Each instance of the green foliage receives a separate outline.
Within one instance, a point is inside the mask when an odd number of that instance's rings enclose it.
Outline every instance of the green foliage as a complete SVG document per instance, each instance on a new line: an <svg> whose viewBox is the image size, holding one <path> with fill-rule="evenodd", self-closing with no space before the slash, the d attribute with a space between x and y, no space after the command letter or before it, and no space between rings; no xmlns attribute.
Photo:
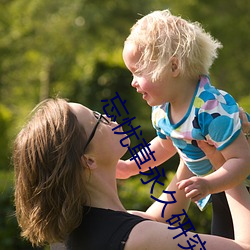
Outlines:
<svg viewBox="0 0 250 250"><path fill-rule="evenodd" d="M248 56L249 52L250 33L248 26L250 22L250 15L249 17L250 6L248 0L236 1L231 0L226 2L213 0L211 1L202 1L196 0L194 5L189 7L189 15L190 19L201 22L208 33L209 32L223 44L223 47L219 54L219 56L212 67L211 72L213 80L213 84L222 89L230 93L235 99L239 101L241 97L246 96L250 94L250 90L248 82L250 57Z"/></svg>
<svg viewBox="0 0 250 250"><path fill-rule="evenodd" d="M120 180L118 185L119 189L119 196L126 209L131 210L138 210L145 211L146 209L152 202L150 198L150 190L149 186L146 186L142 184L139 178L140 177L133 177L133 178L126 180Z"/></svg>
<svg viewBox="0 0 250 250"><path fill-rule="evenodd" d="M7 169L9 166L9 157L10 149L7 145L9 140L10 132L9 128L11 127L12 115L11 111L5 106L4 105L0 103L0 147L1 148L0 153L0 169Z"/></svg>
<svg viewBox="0 0 250 250"><path fill-rule="evenodd" d="M239 100L239 104L245 111L249 113L250 111L250 100L249 102L250 98L250 95L243 97Z"/></svg>

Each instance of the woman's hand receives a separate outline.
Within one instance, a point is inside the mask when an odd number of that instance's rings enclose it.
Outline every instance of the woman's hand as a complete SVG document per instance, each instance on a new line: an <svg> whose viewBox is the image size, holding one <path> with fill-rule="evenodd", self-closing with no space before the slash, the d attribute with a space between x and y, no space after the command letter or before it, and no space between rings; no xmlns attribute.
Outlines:
<svg viewBox="0 0 250 250"><path fill-rule="evenodd" d="M242 108L239 109L240 113L240 118L242 122L242 130L244 133L246 137L246 138L250 144L249 140L250 142L250 122L249 122L246 114Z"/></svg>

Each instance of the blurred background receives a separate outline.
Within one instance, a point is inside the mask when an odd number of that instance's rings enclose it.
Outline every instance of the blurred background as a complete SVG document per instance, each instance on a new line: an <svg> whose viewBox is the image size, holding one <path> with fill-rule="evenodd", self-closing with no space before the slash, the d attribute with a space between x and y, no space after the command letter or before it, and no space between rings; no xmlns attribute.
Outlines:
<svg viewBox="0 0 250 250"><path fill-rule="evenodd" d="M132 77L124 65L121 55L124 41L128 35L131 27L137 19L153 10L169 8L176 15L180 15L184 18L202 23L203 27L208 31L224 45L211 70L211 78L214 85L232 94L238 102L246 111L250 112L250 89L249 85L250 73L250 33L249 29L250 21L250 7L249 0L212 0L208 1L194 0L179 1L167 0L139 0L133 1L101 0L0 0L0 249L12 250L33 249L30 244L20 238L20 234L14 214L13 195L13 168L11 162L12 141L24 122L28 114L37 103L45 98L59 95L75 102L79 102L95 110L102 111L103 104L100 100L113 98L117 91L122 98L127 100L126 107L130 113L130 117L135 116L137 125L141 125L143 136L147 141L151 140L155 135L150 119L151 110L147 105L130 85ZM121 199L127 209L144 209L151 203L150 194L151 184L143 185L139 179L143 177L139 175L127 180L118 181ZM210 232L211 206L205 212L201 212L192 204L188 214L197 232ZM165 168L166 176L162 180L166 185L172 177L178 163L178 157L175 157L159 168ZM154 191L154 196L160 195L163 189L159 184Z"/></svg>

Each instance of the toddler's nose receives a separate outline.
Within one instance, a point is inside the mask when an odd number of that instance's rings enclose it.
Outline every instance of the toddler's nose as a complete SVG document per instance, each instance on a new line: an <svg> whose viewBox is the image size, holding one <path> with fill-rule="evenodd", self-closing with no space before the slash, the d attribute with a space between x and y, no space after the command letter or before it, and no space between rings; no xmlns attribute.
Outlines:
<svg viewBox="0 0 250 250"><path fill-rule="evenodd" d="M131 86L135 88L139 85L138 84L137 82L133 77L132 83L131 81Z"/></svg>

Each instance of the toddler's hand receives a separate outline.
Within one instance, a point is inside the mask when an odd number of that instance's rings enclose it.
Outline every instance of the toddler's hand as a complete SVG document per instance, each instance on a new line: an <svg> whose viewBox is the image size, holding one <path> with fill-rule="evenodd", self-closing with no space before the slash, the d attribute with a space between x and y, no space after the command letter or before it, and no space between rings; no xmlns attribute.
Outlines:
<svg viewBox="0 0 250 250"><path fill-rule="evenodd" d="M205 197L210 193L209 190L209 184L207 180L203 177L199 177L195 176L185 180L181 180L181 181L177 183L177 187L181 190L184 190L185 194L186 192L186 197L189 198L194 202L200 200L200 199Z"/></svg>

